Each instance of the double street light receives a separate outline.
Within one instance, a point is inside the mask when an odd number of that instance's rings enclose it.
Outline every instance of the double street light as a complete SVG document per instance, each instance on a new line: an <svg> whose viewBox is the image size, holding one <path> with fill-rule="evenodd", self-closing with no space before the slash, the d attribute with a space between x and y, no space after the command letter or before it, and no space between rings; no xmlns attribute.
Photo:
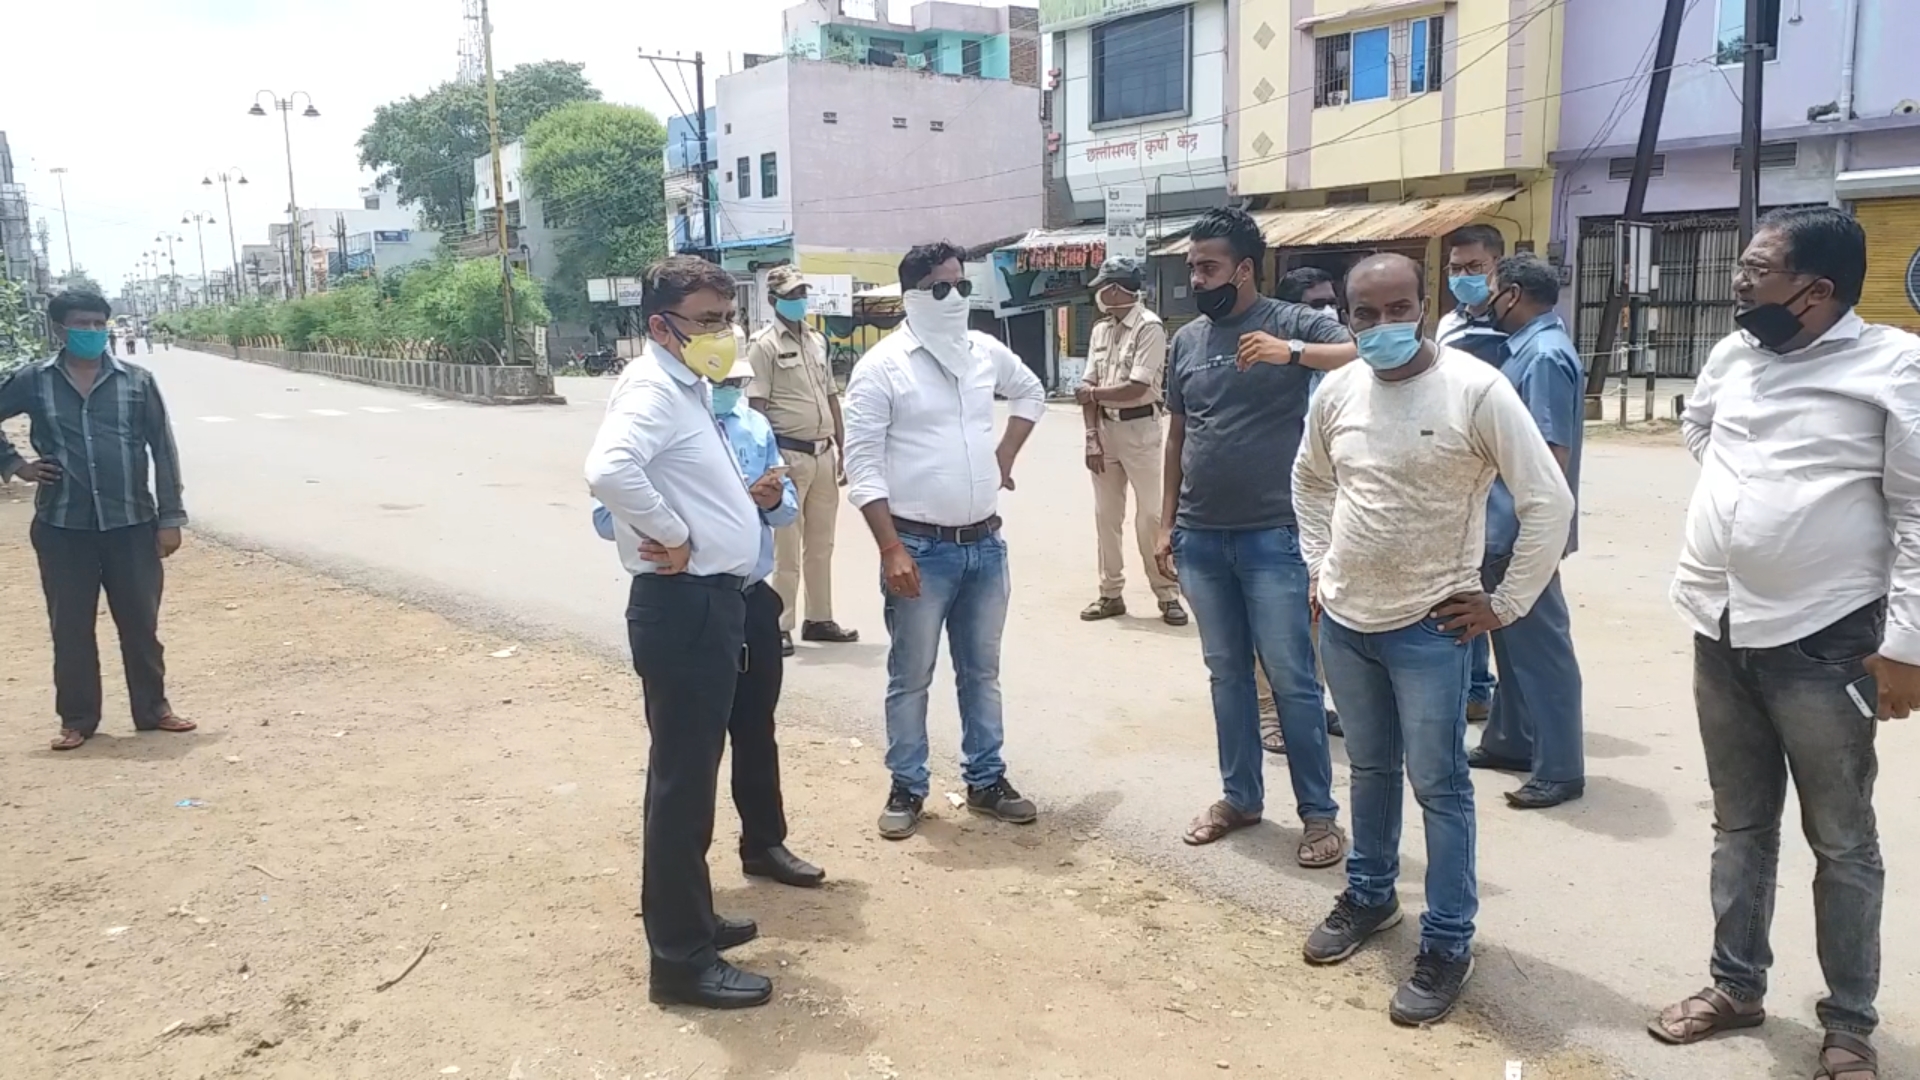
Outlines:
<svg viewBox="0 0 1920 1080"><path fill-rule="evenodd" d="M292 257L294 275L300 297L306 294L306 276L301 257L299 213L297 207L291 151L290 116L299 99L304 98L307 104L301 115L307 118L317 118L321 115L314 105L310 94L304 91L296 91L285 97L280 97L270 90L257 91L255 102L248 111L251 116L264 117L268 114L262 103L263 98L282 114L289 190L289 252Z"/></svg>
<svg viewBox="0 0 1920 1080"><path fill-rule="evenodd" d="M203 187L211 187L215 182L216 175L222 188L229 229L230 255L233 275L233 299L239 299L244 293L241 283L240 269L231 200L230 184L248 185L248 181L243 172L237 166L206 177L202 182Z"/></svg>
<svg viewBox="0 0 1920 1080"><path fill-rule="evenodd" d="M210 305L212 290L211 282L207 272L204 243L204 225L217 223L212 216L195 213L186 213L181 220L182 225L192 224L196 227L201 274L201 306Z"/></svg>
<svg viewBox="0 0 1920 1080"><path fill-rule="evenodd" d="M184 242L184 237L175 235L170 232L164 231L155 237L156 245L163 242L167 245L165 253L167 261L168 279L168 298L169 310L179 310L178 290L178 281L174 249L174 242ZM156 256L160 253L156 250Z"/></svg>

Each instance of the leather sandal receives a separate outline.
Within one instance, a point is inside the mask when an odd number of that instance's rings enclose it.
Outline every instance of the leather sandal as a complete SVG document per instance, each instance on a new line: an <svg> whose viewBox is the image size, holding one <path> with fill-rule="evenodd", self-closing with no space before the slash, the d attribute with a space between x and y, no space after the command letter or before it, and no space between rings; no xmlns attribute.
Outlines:
<svg viewBox="0 0 1920 1080"><path fill-rule="evenodd" d="M1296 853L1298 864L1306 869L1323 869L1339 864L1347 854L1347 837L1334 819L1314 818L1304 820L1304 832Z"/></svg>
<svg viewBox="0 0 1920 1080"><path fill-rule="evenodd" d="M1663 1010L1659 1016L1648 1024L1649 1033L1658 1040L1673 1045L1688 1045L1727 1031L1757 1027L1765 1021L1766 1013L1760 1002L1742 1003L1717 987L1711 986Z"/></svg>
<svg viewBox="0 0 1920 1080"><path fill-rule="evenodd" d="M55 751L69 751L79 748L88 740L89 736L75 729L63 728L58 736L51 744L51 749Z"/></svg>
<svg viewBox="0 0 1920 1080"><path fill-rule="evenodd" d="M1213 843L1233 832L1259 823L1262 819L1259 813L1247 814L1223 799L1210 805L1206 811L1192 822L1183 838L1188 845L1201 846Z"/></svg>
<svg viewBox="0 0 1920 1080"><path fill-rule="evenodd" d="M1845 1032L1829 1031L1823 1040L1818 1071L1813 1074L1812 1080L1878 1080L1877 1050L1865 1039ZM1843 1056L1836 1060L1835 1054Z"/></svg>
<svg viewBox="0 0 1920 1080"><path fill-rule="evenodd" d="M196 730L197 724L170 713L156 722L154 730L165 732L178 733L190 732Z"/></svg>

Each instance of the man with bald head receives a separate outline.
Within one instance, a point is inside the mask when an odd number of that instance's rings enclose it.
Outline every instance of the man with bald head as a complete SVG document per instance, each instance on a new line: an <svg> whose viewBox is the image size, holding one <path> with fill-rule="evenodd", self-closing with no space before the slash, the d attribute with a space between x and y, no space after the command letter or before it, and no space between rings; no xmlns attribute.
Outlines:
<svg viewBox="0 0 1920 1080"><path fill-rule="evenodd" d="M1293 498L1316 601L1321 607L1321 648L1327 683L1342 717L1351 769L1353 849L1347 863L1348 888L1304 947L1308 962L1327 965L1348 959L1372 935L1402 920L1397 891L1404 769L1423 813L1427 864L1420 950L1413 975L1394 995L1389 1012L1395 1023L1435 1023L1450 1012L1472 970L1471 948L1478 905L1473 792L1464 743L1472 640L1524 617L1553 577L1568 534L1574 502L1559 467L1517 392L1497 369L1466 354L1439 347L1424 333L1425 300L1421 270L1409 258L1375 255L1353 269L1345 289L1361 362L1329 373L1312 401L1293 475ZM1480 569L1485 541L1488 494L1497 476L1512 494L1517 529L1509 571L1491 594L1482 590Z"/></svg>

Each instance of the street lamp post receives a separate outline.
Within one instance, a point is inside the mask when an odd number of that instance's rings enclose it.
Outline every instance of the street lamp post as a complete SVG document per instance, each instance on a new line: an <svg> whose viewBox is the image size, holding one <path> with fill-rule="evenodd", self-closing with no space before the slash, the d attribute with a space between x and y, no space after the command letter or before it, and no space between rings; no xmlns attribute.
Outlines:
<svg viewBox="0 0 1920 1080"><path fill-rule="evenodd" d="M202 306L210 306L211 298L211 282L207 271L204 242L204 224L216 224L211 215L194 214L183 214L182 225L192 223L196 227L202 283Z"/></svg>
<svg viewBox="0 0 1920 1080"><path fill-rule="evenodd" d="M55 167L49 170L56 178L61 201L63 232L69 263L68 271L70 276L76 268L71 241L70 222L68 217L67 202L64 190L64 176L69 170L64 167Z"/></svg>
<svg viewBox="0 0 1920 1080"><path fill-rule="evenodd" d="M233 167L228 171L222 171L217 174L218 180L222 188L229 229L230 257L233 273L233 298L237 299L244 295L244 290L241 285L240 262L237 252L237 242L235 238L235 226L231 204L230 181L244 186L249 183L241 169ZM214 176L209 176L202 180L203 186L211 187L214 182Z"/></svg>
<svg viewBox="0 0 1920 1080"><path fill-rule="evenodd" d="M249 110L249 115L264 117L267 113L261 103L262 96L270 101L282 115L289 190L290 254L299 294L303 298L306 292L305 275L300 252L300 227L291 151L290 116L298 98L306 98L306 107L302 113L303 117L318 118L320 114L314 105L310 94L304 91L296 91L284 98L267 89L256 93L256 101Z"/></svg>
<svg viewBox="0 0 1920 1080"><path fill-rule="evenodd" d="M164 232L155 238L156 243L165 242L167 246L166 252L168 276L168 300L169 310L179 310L177 269L175 258L174 245L176 241L184 242L184 237L175 235L170 232Z"/></svg>

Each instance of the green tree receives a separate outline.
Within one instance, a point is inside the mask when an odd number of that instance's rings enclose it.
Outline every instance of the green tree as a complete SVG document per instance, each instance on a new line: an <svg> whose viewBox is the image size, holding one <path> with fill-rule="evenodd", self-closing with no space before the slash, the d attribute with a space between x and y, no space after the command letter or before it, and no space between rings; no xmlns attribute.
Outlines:
<svg viewBox="0 0 1920 1080"><path fill-rule="evenodd" d="M485 88L481 85L447 82L427 93L380 106L358 142L360 166L375 170L381 182L392 181L400 199L419 203L427 226L455 230L465 227L475 195L472 160L489 152ZM503 143L519 138L534 121L568 102L599 101L601 94L584 76L584 65L562 61L544 61L518 66L500 76L497 89Z"/></svg>
<svg viewBox="0 0 1920 1080"><path fill-rule="evenodd" d="M539 197L548 223L565 229L557 241L558 272L546 284L547 306L563 317L585 318L586 313L585 282L587 278L636 275L666 252L665 204L662 173L665 130L657 118L646 109L600 102L576 102L555 110L535 121L526 131L523 176L530 195Z"/></svg>
<svg viewBox="0 0 1920 1080"><path fill-rule="evenodd" d="M89 292L104 296L105 292L99 284L81 267L76 266L65 274L55 277L52 282L52 290L56 293L68 291Z"/></svg>
<svg viewBox="0 0 1920 1080"><path fill-rule="evenodd" d="M9 372L27 362L51 353L40 314L33 309L31 294L21 282L0 275L0 375Z"/></svg>

